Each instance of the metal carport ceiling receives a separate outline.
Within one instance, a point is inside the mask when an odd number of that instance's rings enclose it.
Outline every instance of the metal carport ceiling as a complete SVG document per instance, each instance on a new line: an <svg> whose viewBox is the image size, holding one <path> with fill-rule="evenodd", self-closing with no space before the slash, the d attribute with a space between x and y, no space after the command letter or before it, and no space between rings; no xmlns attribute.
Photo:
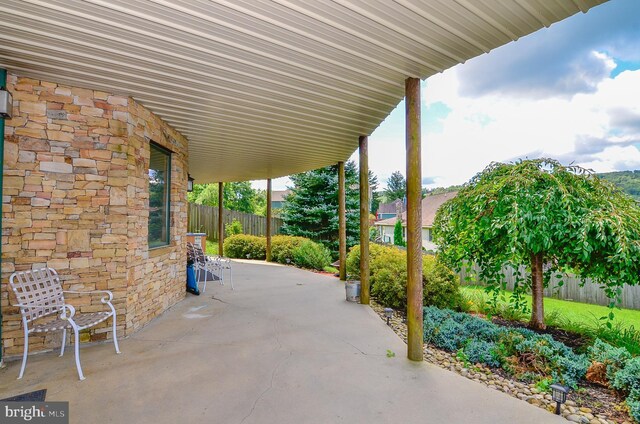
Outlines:
<svg viewBox="0 0 640 424"><path fill-rule="evenodd" d="M0 66L19 74L77 86L133 96L189 138L190 173L200 182L274 178L346 160L357 147L359 135L371 134L403 97L405 77L427 77L598 4L607 0L239 0L3 0L0 4Z"/></svg>

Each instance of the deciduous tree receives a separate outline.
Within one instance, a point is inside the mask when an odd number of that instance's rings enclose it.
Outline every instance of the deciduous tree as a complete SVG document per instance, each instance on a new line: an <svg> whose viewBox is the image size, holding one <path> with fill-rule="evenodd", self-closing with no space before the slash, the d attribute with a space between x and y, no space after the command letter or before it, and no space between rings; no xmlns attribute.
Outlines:
<svg viewBox="0 0 640 424"><path fill-rule="evenodd" d="M584 279L590 278L603 289L613 306L618 299L624 284L637 285L640 271L640 209L632 199L608 182L599 178L590 171L577 166L564 166L552 159L536 159L507 164L494 162L464 186L455 198L448 201L440 208L435 220L435 241L439 246L441 257L448 263L459 268L465 263L475 262L481 267L480 276L497 294L503 280L503 267L510 266L517 270L520 265L526 265L526 272L518 272L514 292L514 307L523 307L522 295L530 288L533 298L531 326L539 329L545 327L543 309L543 289L553 274L570 272Z"/></svg>
<svg viewBox="0 0 640 424"><path fill-rule="evenodd" d="M223 193L223 208L238 211L252 214L258 212L261 203L260 194L257 190L253 189L250 182L247 181L243 182L233 182L224 184ZM212 183L210 184L195 184L193 192L189 193L188 200L193 203L210 206L218 206L218 183Z"/></svg>

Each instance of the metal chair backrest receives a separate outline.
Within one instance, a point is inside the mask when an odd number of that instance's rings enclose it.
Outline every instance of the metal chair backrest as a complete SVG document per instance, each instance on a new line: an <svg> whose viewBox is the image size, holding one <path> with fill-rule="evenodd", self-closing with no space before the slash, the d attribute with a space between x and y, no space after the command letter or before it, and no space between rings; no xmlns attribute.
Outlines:
<svg viewBox="0 0 640 424"><path fill-rule="evenodd" d="M201 246L197 244L192 244L193 247L196 261L200 263L205 263L207 260Z"/></svg>
<svg viewBox="0 0 640 424"><path fill-rule="evenodd" d="M196 255L195 251L194 246L191 242L187 242L187 257L188 261L192 261L195 262L196 260Z"/></svg>
<svg viewBox="0 0 640 424"><path fill-rule="evenodd" d="M65 303L62 288L58 274L54 269L47 268L17 272L10 277L10 284L19 303L22 316L28 323L42 317L60 312ZM29 305L37 306L39 307L29 307Z"/></svg>

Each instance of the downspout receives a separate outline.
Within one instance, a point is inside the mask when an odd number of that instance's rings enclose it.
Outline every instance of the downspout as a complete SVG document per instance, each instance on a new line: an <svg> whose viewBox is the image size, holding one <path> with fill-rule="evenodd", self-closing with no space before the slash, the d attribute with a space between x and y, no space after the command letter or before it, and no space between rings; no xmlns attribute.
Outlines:
<svg viewBox="0 0 640 424"><path fill-rule="evenodd" d="M5 119L0 114L0 164L2 164L2 172L0 172L0 194L3 193L4 156L4 147L5 125ZM0 369L3 365L3 359L4 345L2 335L2 325L3 321L2 308L2 304L0 300ZM0 68L0 90L6 90L6 83L7 71ZM2 226L2 207L3 201L0 201L0 237L3 229ZM0 277L2 274L2 244L0 241Z"/></svg>

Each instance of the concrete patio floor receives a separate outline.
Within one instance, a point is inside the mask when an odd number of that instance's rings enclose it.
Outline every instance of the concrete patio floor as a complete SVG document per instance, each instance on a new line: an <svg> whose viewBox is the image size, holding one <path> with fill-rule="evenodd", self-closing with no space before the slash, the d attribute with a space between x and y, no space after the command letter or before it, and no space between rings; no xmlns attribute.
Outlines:
<svg viewBox="0 0 640 424"><path fill-rule="evenodd" d="M368 307L345 302L344 286L336 278L273 264L235 262L234 267L234 290L211 282L205 294L198 297L192 295L128 339L121 340L122 355L115 355L112 344L91 345L80 350L86 381L78 381L71 349L60 359L55 352L30 356L24 379L16 380L20 363L14 360L0 371L0 399L46 387L48 401L69 401L71 423L293 423L510 423L567 423L564 419L465 378L427 363L413 363L407 360L405 343ZM395 352L396 357L387 357L387 349Z"/></svg>

